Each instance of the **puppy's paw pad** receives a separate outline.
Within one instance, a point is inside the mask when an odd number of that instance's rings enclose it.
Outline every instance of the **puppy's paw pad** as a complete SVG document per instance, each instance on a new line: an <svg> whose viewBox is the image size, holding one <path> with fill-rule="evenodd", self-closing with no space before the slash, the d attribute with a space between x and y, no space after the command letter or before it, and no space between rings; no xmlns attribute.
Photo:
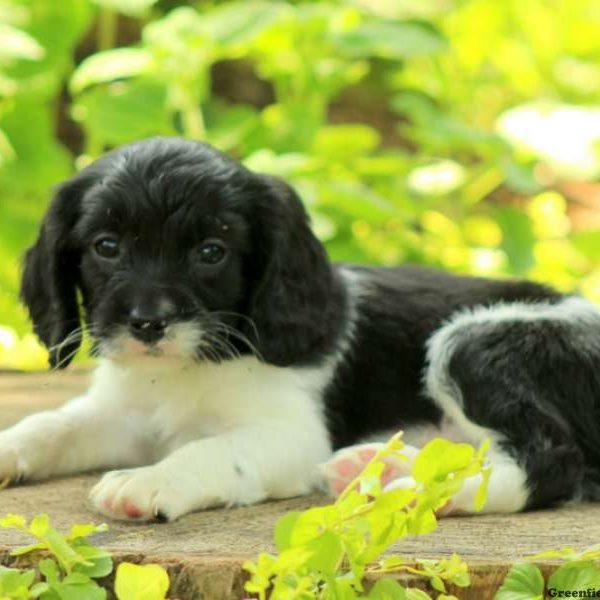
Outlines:
<svg viewBox="0 0 600 600"><path fill-rule="evenodd" d="M321 466L321 471L324 477L327 490L332 496L339 496L349 483L356 478L384 445L379 443L363 444L342 449L336 452L329 461ZM385 485L394 479L410 473L410 461L404 461L394 456L388 456L381 459L385 466L381 478L382 484Z"/></svg>
<svg viewBox="0 0 600 600"><path fill-rule="evenodd" d="M110 518L135 521L160 520L168 520L169 509L159 505L157 498L165 486L160 474L151 467L108 472L92 490L90 494L91 502L98 511Z"/></svg>

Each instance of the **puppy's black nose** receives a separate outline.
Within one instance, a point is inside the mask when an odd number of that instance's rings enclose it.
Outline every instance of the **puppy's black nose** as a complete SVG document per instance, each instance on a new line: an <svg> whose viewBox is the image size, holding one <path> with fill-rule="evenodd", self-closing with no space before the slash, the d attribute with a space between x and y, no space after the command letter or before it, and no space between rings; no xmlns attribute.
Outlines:
<svg viewBox="0 0 600 600"><path fill-rule="evenodd" d="M146 343L153 343L161 339L164 335L165 331L173 316L173 312L167 308L148 310L144 310L137 307L131 310L129 318L129 329L134 338Z"/></svg>

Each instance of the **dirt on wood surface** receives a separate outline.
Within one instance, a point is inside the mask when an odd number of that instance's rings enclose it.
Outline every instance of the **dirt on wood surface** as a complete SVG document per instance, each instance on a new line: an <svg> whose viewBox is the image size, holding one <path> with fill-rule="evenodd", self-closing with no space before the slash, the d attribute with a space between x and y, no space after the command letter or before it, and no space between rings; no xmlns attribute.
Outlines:
<svg viewBox="0 0 600 600"><path fill-rule="evenodd" d="M273 551L272 530L279 517L288 510L300 510L327 501L322 496L314 496L260 504L256 506L204 511L185 516L173 523L133 524L109 521L110 531L95 537L95 543L115 552L117 557L140 562L160 562L169 568L172 580L171 597L184 599L221 600L242 598L243 574L241 567L243 560L255 557L261 551ZM459 598L480 600L492 597L509 565L530 553L567 546L581 548L600 542L600 504L566 507L560 509L505 516L484 516L443 519L437 531L431 535L403 540L393 550L411 558L441 558L457 552L472 565L473 584L468 591L457 591ZM75 522L104 522L104 518L93 511L87 501L87 495L99 473L13 487L0 491L0 514L14 512L30 517L41 512L47 512L57 528L65 532ZM27 414L56 406L83 391L89 379L88 373L72 372L28 375L20 374L0 374L0 429L8 426ZM0 562L10 563L9 550L28 542L26 538L13 531L0 529Z"/></svg>

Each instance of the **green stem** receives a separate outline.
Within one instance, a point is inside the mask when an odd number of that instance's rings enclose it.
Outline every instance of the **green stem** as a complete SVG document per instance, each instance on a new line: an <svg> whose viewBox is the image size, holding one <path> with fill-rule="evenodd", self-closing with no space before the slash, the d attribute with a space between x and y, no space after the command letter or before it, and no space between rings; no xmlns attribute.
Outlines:
<svg viewBox="0 0 600 600"><path fill-rule="evenodd" d="M182 125L186 137L193 139L201 140L205 138L206 130L203 115L200 106L193 103L190 103L182 109Z"/></svg>
<svg viewBox="0 0 600 600"><path fill-rule="evenodd" d="M206 97L206 82L205 78L198 75L193 79L184 83L181 87L178 94L180 107L183 131L186 137L193 139L202 140L206 138L206 129L201 106L201 99Z"/></svg>
<svg viewBox="0 0 600 600"><path fill-rule="evenodd" d="M114 47L116 42L117 26L117 13L111 10L105 8L101 8L99 14L98 20L97 41L98 50L102 51L110 49Z"/></svg>

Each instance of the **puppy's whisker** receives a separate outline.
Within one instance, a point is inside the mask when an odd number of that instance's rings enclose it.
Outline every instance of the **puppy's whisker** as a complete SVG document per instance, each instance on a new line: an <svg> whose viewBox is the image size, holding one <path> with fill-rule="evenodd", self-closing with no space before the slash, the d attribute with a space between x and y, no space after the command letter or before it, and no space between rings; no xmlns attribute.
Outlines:
<svg viewBox="0 0 600 600"><path fill-rule="evenodd" d="M58 343L49 347L48 350L52 352L53 351L59 351L66 346L74 342L82 339L83 335L83 331L81 327L70 333L62 340Z"/></svg>
<svg viewBox="0 0 600 600"><path fill-rule="evenodd" d="M211 323L211 329L218 333L223 333L228 336L236 339L247 346L259 359L263 360L260 352L256 346L252 343L248 337L229 325L221 322Z"/></svg>
<svg viewBox="0 0 600 600"><path fill-rule="evenodd" d="M79 349L80 348L76 348L76 349L72 351L63 357L62 358L51 370L51 371L55 371L60 369L64 364L68 364L72 358L76 355Z"/></svg>
<svg viewBox="0 0 600 600"><path fill-rule="evenodd" d="M210 346L206 345L206 346L199 347L197 351L201 360L211 360L214 362L219 362L219 358L214 352Z"/></svg>
<svg viewBox="0 0 600 600"><path fill-rule="evenodd" d="M227 352L231 357L239 357L240 353L226 337L222 335L220 335L219 331L213 330L206 338L214 345L216 345Z"/></svg>
<svg viewBox="0 0 600 600"><path fill-rule="evenodd" d="M227 357L233 358L240 357L240 352L225 339L220 336L216 335L207 336L207 341L210 341L211 345L224 352Z"/></svg>
<svg viewBox="0 0 600 600"><path fill-rule="evenodd" d="M209 316L224 316L222 317L231 316L240 319L245 320L252 328L258 341L261 338L257 327L253 319L245 315L232 311L212 311ZM221 323L225 326L227 324Z"/></svg>
<svg viewBox="0 0 600 600"><path fill-rule="evenodd" d="M81 342L86 334L92 338L94 335L94 330L93 326L89 326L84 324L72 331L60 342L49 347L49 351L59 353L72 344ZM77 352L78 348L74 351ZM69 355L73 357L73 354Z"/></svg>

